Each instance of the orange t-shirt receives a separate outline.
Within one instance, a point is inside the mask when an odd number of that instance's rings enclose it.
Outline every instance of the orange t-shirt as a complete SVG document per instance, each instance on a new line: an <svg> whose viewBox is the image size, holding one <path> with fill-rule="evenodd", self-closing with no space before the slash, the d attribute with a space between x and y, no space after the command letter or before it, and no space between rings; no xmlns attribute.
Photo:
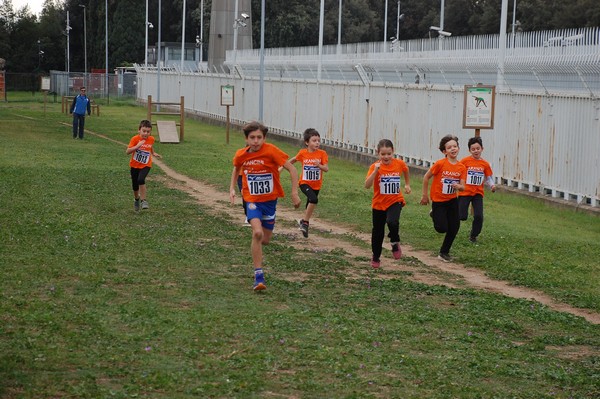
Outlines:
<svg viewBox="0 0 600 399"><path fill-rule="evenodd" d="M233 164L235 168L239 170L242 177L242 193L243 199L247 202L267 202L284 196L284 192L280 183L279 168L287 161L288 155L272 144L268 143L264 143L258 152L249 152L248 146L238 150L233 159Z"/></svg>
<svg viewBox="0 0 600 399"><path fill-rule="evenodd" d="M460 162L465 166L467 170L465 190L460 192L458 196L474 196L478 194L482 196L484 195L484 185L486 178L493 175L491 167L489 163L483 159L475 159L471 156L463 158Z"/></svg>
<svg viewBox="0 0 600 399"><path fill-rule="evenodd" d="M393 158L389 165L381 164L373 183L374 193L372 201L372 208L378 210L386 210L395 203L401 203L405 205L405 201L401 189L401 175L405 172L409 170L405 162L401 159ZM367 176L371 175L376 167L374 162L370 167Z"/></svg>
<svg viewBox="0 0 600 399"><path fill-rule="evenodd" d="M458 162L455 164L450 163L446 157L437 161L431 166L430 171L432 174L432 183L430 191L431 200L435 202L445 202L457 198L458 193L450 184L459 183L466 178L466 168L462 163Z"/></svg>
<svg viewBox="0 0 600 399"><path fill-rule="evenodd" d="M302 169L298 184L307 184L314 190L318 190L322 187L323 175L323 171L315 164L318 159L321 165L328 165L328 155L324 150L318 149L313 152L309 152L308 149L301 149L295 157L296 160L301 163Z"/></svg>
<svg viewBox="0 0 600 399"><path fill-rule="evenodd" d="M152 149L155 138L152 136L148 136L143 145L138 149L131 154L130 167L141 169L145 167L152 167ZM131 138L128 148L135 146L142 140L144 140L139 134Z"/></svg>

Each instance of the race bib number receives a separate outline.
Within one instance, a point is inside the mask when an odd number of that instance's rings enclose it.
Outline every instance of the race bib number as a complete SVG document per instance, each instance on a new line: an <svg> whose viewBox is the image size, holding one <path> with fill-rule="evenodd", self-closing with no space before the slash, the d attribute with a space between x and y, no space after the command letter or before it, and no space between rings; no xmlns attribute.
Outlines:
<svg viewBox="0 0 600 399"><path fill-rule="evenodd" d="M484 181L484 177L485 177L483 172L469 170L467 173L467 177L466 182L467 185L473 185L477 186L482 185Z"/></svg>
<svg viewBox="0 0 600 399"><path fill-rule="evenodd" d="M379 185L380 193L384 195L394 195L400 193L400 176L392 176L390 177L381 177Z"/></svg>
<svg viewBox="0 0 600 399"><path fill-rule="evenodd" d="M133 159L138 162L142 164L148 164L150 157L151 153L147 151L143 151L139 149L135 151Z"/></svg>
<svg viewBox="0 0 600 399"><path fill-rule="evenodd" d="M455 194L456 192L455 188L451 185L460 183L460 179L443 178L442 181L442 194Z"/></svg>
<svg viewBox="0 0 600 399"><path fill-rule="evenodd" d="M250 194L255 196L271 194L273 191L273 175L269 173L270 174L248 174L247 179L248 187Z"/></svg>
<svg viewBox="0 0 600 399"><path fill-rule="evenodd" d="M303 170L303 180L308 181L316 181L320 180L321 176L321 171L319 167L314 166L304 165Z"/></svg>

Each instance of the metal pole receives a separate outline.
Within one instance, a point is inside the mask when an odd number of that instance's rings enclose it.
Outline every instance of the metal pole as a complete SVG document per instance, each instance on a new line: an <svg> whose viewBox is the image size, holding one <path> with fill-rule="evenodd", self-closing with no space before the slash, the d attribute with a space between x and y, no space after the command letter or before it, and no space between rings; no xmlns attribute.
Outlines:
<svg viewBox="0 0 600 399"><path fill-rule="evenodd" d="M144 64L145 70L147 69L148 59L148 0L146 0L146 7L145 26L145 59Z"/></svg>
<svg viewBox="0 0 600 399"><path fill-rule="evenodd" d="M264 42L265 20L265 0L261 0L261 14L260 53L260 69L259 92L259 121L263 122L264 115L263 111L264 105Z"/></svg>
<svg viewBox="0 0 600 399"><path fill-rule="evenodd" d="M158 0L158 40L157 63L157 103L160 103L160 86L161 64L160 66L161 60L161 26L162 22L161 13L161 0ZM157 111L161 112L160 111L160 104L157 104Z"/></svg>
<svg viewBox="0 0 600 399"><path fill-rule="evenodd" d="M238 5L239 1L235 0L234 13L234 19L233 26L234 30L233 39L233 65L231 69L230 68L230 73L233 73L237 58L237 50L238 28L239 26L238 21Z"/></svg>
<svg viewBox="0 0 600 399"><path fill-rule="evenodd" d="M508 0L502 0L501 12L501 16L499 38L499 50L497 78L496 86L501 89L503 85L504 72L504 68L506 48L506 38L508 6Z"/></svg>
<svg viewBox="0 0 600 399"><path fill-rule="evenodd" d="M185 41L185 16L186 4L186 0L183 0L182 22L182 33L181 54L181 60L180 69L183 73L185 45L184 47Z"/></svg>
<svg viewBox="0 0 600 399"><path fill-rule="evenodd" d="M384 40L383 47L384 47L383 51L386 52L387 52L387 29L388 9L388 0L385 1L384 21Z"/></svg>
<svg viewBox="0 0 600 399"><path fill-rule="evenodd" d="M445 0L441 0L440 19L440 31L444 31L444 14L445 4ZM442 43L444 36L438 32L439 50L442 50Z"/></svg>
<svg viewBox="0 0 600 399"><path fill-rule="evenodd" d="M322 61L323 43L324 21L324 0L320 0L320 12L319 33L318 56L318 62L317 81L321 80Z"/></svg>
<svg viewBox="0 0 600 399"><path fill-rule="evenodd" d="M105 87L107 103L108 103L109 95L109 79L108 72L109 74L108 63L108 0L105 0Z"/></svg>
<svg viewBox="0 0 600 399"><path fill-rule="evenodd" d="M397 16L396 33L396 41L400 40L399 39L399 32L400 14L400 1L398 1L397 4Z"/></svg>
<svg viewBox="0 0 600 399"><path fill-rule="evenodd" d="M342 0L339 0L338 22L338 39L336 52L339 54L341 53L341 39L342 19Z"/></svg>
<svg viewBox="0 0 600 399"><path fill-rule="evenodd" d="M67 31L67 79L69 79L70 75L70 28L71 30L69 19L69 11L67 11L66 29Z"/></svg>
<svg viewBox="0 0 600 399"><path fill-rule="evenodd" d="M511 33L512 43L512 48L514 48L515 42L515 34L516 14L516 0L514 0L513 5L512 25Z"/></svg>
<svg viewBox="0 0 600 399"><path fill-rule="evenodd" d="M202 63L203 59L203 27L204 7L204 0L201 0L201 10L200 29L200 63Z"/></svg>

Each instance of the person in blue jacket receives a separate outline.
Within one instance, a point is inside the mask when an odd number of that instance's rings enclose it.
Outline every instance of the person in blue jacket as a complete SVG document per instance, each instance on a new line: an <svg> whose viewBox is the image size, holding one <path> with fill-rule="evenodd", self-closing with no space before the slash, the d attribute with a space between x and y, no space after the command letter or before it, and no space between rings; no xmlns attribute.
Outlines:
<svg viewBox="0 0 600 399"><path fill-rule="evenodd" d="M76 138L83 139L84 131L85 117L86 111L89 116L91 113L91 103L90 99L86 95L86 88L81 86L80 90L80 94L75 97L71 105L70 109L70 113L73 114L73 138L76 139Z"/></svg>

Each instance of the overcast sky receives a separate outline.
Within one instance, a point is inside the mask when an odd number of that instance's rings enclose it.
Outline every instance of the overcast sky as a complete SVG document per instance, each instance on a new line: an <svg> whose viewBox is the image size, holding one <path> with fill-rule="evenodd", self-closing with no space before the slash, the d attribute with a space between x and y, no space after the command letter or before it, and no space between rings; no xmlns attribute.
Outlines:
<svg viewBox="0 0 600 399"><path fill-rule="evenodd" d="M41 13L42 8L44 1L45 0L12 0L13 8L16 11L28 4L30 9L31 10L33 14L38 15Z"/></svg>

